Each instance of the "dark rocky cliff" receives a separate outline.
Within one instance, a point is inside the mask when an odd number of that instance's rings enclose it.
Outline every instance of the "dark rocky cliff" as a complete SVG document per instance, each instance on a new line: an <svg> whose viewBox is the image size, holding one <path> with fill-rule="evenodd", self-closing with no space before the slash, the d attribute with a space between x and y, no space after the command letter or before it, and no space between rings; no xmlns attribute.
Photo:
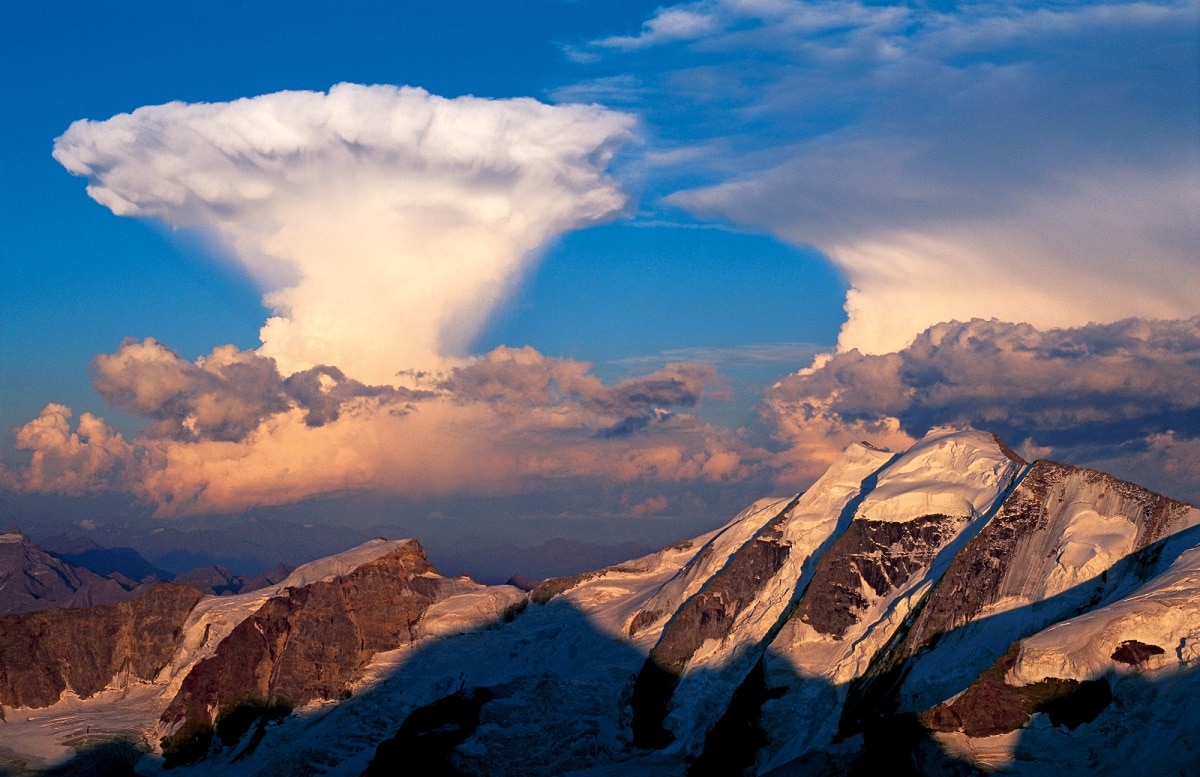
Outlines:
<svg viewBox="0 0 1200 777"><path fill-rule="evenodd" d="M420 545L414 541L335 580L287 589L268 600L259 610L239 624L210 657L199 662L186 677L179 692L164 713L163 722L179 728L162 743L166 752L180 747L244 703L291 707L315 700L333 700L344 694L353 676L375 653L400 647L416 638L415 628L421 614L437 599L445 579L437 575Z"/></svg>
<svg viewBox="0 0 1200 777"><path fill-rule="evenodd" d="M184 621L202 595L189 587L160 583L135 600L110 605L84 608L60 608L0 616L0 706L44 707L54 703L68 689L86 699L112 684L123 686L138 681L151 681L175 654Z"/></svg>

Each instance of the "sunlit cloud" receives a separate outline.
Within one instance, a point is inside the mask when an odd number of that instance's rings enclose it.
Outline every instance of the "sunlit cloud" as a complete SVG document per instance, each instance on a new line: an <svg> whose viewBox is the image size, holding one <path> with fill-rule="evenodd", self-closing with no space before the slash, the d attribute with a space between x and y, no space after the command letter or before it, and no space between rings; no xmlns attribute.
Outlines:
<svg viewBox="0 0 1200 777"><path fill-rule="evenodd" d="M30 463L19 472L7 471L0 473L9 486L21 491L76 496L104 491L116 487L135 469L135 448L101 419L89 413L82 413L74 431L70 425L73 410L63 405L51 402L34 418L15 432L16 448L30 453Z"/></svg>
<svg viewBox="0 0 1200 777"><path fill-rule="evenodd" d="M764 410L786 447L779 460L788 474L812 477L811 464L834 457L850 441L861 438L890 449L900 449L936 425L959 424L993 431L1030 456L1058 458L1081 464L1103 465L1127 477L1148 473L1150 462L1157 462L1158 474L1145 480L1182 499L1200 497L1200 481L1194 463L1200 423L1200 395L1193 389L1200 380L1200 317L1173 321L1125 320L1111 324L1049 330L991 320L939 324L920 334L909 347L891 354L867 355L855 350L830 356L773 386L766 394Z"/></svg>
<svg viewBox="0 0 1200 777"><path fill-rule="evenodd" d="M404 404L428 393L386 386L368 386L348 378L335 367L316 367L282 378L273 359L228 345L215 348L211 354L190 363L151 337L141 342L126 340L114 354L102 354L94 360L94 387L112 406L157 422L142 434L147 437L195 440L241 441L267 418L295 407L303 412L306 425L315 427L336 420L342 406L354 398L374 398L391 408L390 413L403 412Z"/></svg>
<svg viewBox="0 0 1200 777"><path fill-rule="evenodd" d="M563 232L613 217L625 207L626 196L604 170L616 149L631 137L634 118L593 105L548 105L529 99L440 98L420 89L340 84L325 92L283 92L225 103L153 105L103 121L76 121L55 143L54 157L70 171L88 178L88 194L118 215L146 217L202 233L260 285L273 316L262 326L260 355L273 358L285 375L321 365L334 365L355 379L374 384L396 383L398 371L436 369L466 355L470 341L549 241Z"/></svg>
<svg viewBox="0 0 1200 777"><path fill-rule="evenodd" d="M651 126L682 148L705 148L707 153L692 159L691 175L712 183L688 184L665 199L695 214L759 228L793 244L816 247L846 273L850 285L839 349L883 354L902 348L921 330L938 322L984 316L1059 328L1128 317L1173 318L1200 313L1200 232L1193 215L1200 207L1200 37L1200 8L1190 2L1097 2L1040 7L1014 2L957 5L944 10L903 3L703 0L661 8L637 35L595 41L592 50L612 62L637 63L644 96L627 105L642 107ZM672 120L683 109L694 119L683 124Z"/></svg>
<svg viewBox="0 0 1200 777"><path fill-rule="evenodd" d="M366 386L331 368L315 368L283 378L271 359L227 345L191 363L153 340L125 342L116 353L96 358L96 386L112 403L155 422L129 443L99 420L85 413L76 433L69 430L70 409L54 404L16 433L19 447L31 452L32 465L6 475L21 491L77 494L103 490L125 491L152 506L159 517L229 512L357 491L415 499L443 495L510 495L536 491L556 482L655 483L675 484L735 482L759 470L768 454L729 431L703 422L692 412L720 380L707 365L680 363L609 385L597 379L586 362L547 358L530 348L500 348L468 363L422 379L420 389ZM655 502L640 509L640 515L661 511L666 503Z"/></svg>

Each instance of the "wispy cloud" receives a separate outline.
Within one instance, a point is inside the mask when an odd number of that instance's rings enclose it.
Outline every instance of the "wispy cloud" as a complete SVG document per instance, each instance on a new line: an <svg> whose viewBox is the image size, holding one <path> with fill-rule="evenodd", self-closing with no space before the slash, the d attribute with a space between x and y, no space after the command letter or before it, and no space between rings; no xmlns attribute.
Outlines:
<svg viewBox="0 0 1200 777"><path fill-rule="evenodd" d="M684 40L692 40L720 30L720 20L702 4L692 6L679 6L661 9L650 19L645 22L642 29L637 35L627 36L614 36L598 40L594 45L622 49L632 49L648 47L668 42Z"/></svg>
<svg viewBox="0 0 1200 777"><path fill-rule="evenodd" d="M614 360L613 364L639 368L662 365L678 362L697 362L714 366L720 372L772 365L779 365L790 372L799 366L808 364L828 347L811 343L771 343L724 347L695 347L666 350L657 354L635 356Z"/></svg>

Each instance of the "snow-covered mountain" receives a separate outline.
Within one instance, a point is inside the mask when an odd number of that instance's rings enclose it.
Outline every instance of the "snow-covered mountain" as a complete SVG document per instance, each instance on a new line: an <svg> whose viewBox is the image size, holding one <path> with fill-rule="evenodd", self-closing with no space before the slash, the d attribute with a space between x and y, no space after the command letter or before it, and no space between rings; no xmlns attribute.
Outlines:
<svg viewBox="0 0 1200 777"><path fill-rule="evenodd" d="M939 428L904 453L855 444L803 495L759 500L717 531L596 572L544 581L530 592L439 575L414 540L376 541L299 568L283 582L248 594L200 598L169 585L117 606L0 616L0 744L33 766L70 757L70 748L121 735L152 749L136 766L144 774L387 774L398 766L430 772L498 775L717 774L974 773L1195 774L1200 697L1200 510L1095 471L1044 461L1028 464L992 434ZM65 637L86 623L115 636L109 648L81 652ZM125 637L140 630L154 635L153 647Z"/></svg>

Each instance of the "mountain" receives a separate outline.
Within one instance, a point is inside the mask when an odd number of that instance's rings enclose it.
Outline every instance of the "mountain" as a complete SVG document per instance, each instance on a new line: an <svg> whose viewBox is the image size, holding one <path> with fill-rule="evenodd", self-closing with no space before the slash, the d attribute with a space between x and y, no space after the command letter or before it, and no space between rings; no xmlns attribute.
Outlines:
<svg viewBox="0 0 1200 777"><path fill-rule="evenodd" d="M281 562L272 569L257 575L235 575L228 569L219 565L203 567L180 574L173 578L174 583L191 586L204 593L219 595L248 592L276 584L286 579L292 570Z"/></svg>
<svg viewBox="0 0 1200 777"><path fill-rule="evenodd" d="M83 522L77 520L41 521L43 534L33 537L42 547L63 555L86 554L89 549L101 548L108 553L136 554L138 558L171 575L217 566L230 570L232 575L252 576L268 571L280 562L294 566L330 555L378 535L378 531L317 524L312 525L257 516L234 518L218 516L201 517L182 523L110 514ZM82 555L77 565L88 566ZM126 571L129 577L141 579Z"/></svg>
<svg viewBox="0 0 1200 777"><path fill-rule="evenodd" d="M759 500L718 530L612 566L542 582L530 591L440 575L415 540L378 541L299 567L284 581L250 593L200 597L181 587L157 585L134 603L0 616L0 631L14 647L0 647L0 742L32 767L73 756L72 768L121 737L154 751L123 750L143 774L388 774L398 772L505 775L750 774L1194 774L1200 687L1200 510L1099 472L1048 461L1026 462L992 434L938 428L908 450L895 453L856 443L804 494ZM83 630L107 636L86 650L66 637ZM123 635L152 634L141 647Z"/></svg>
<svg viewBox="0 0 1200 777"><path fill-rule="evenodd" d="M117 603L138 598L158 582L170 581L193 588L202 593L218 595L246 592L277 584L288 576L292 569L282 564L257 575L237 575L218 565L203 567L176 575L153 566L132 548L106 548L85 537L51 536L36 544L13 526L0 535L0 614L25 612L64 607L74 608Z"/></svg>
<svg viewBox="0 0 1200 777"><path fill-rule="evenodd" d="M88 569L101 576L109 576L116 573L133 580L141 580L152 576L161 581L172 580L172 574L152 564L131 547L104 547L88 537L70 537L60 534L40 539L37 546L68 564Z"/></svg>
<svg viewBox="0 0 1200 777"><path fill-rule="evenodd" d="M115 570L111 573L103 576L83 566L77 566L46 552L13 526L0 533L0 614L25 612L52 607L84 607L101 604L108 604L133 598L145 591L145 586Z"/></svg>

